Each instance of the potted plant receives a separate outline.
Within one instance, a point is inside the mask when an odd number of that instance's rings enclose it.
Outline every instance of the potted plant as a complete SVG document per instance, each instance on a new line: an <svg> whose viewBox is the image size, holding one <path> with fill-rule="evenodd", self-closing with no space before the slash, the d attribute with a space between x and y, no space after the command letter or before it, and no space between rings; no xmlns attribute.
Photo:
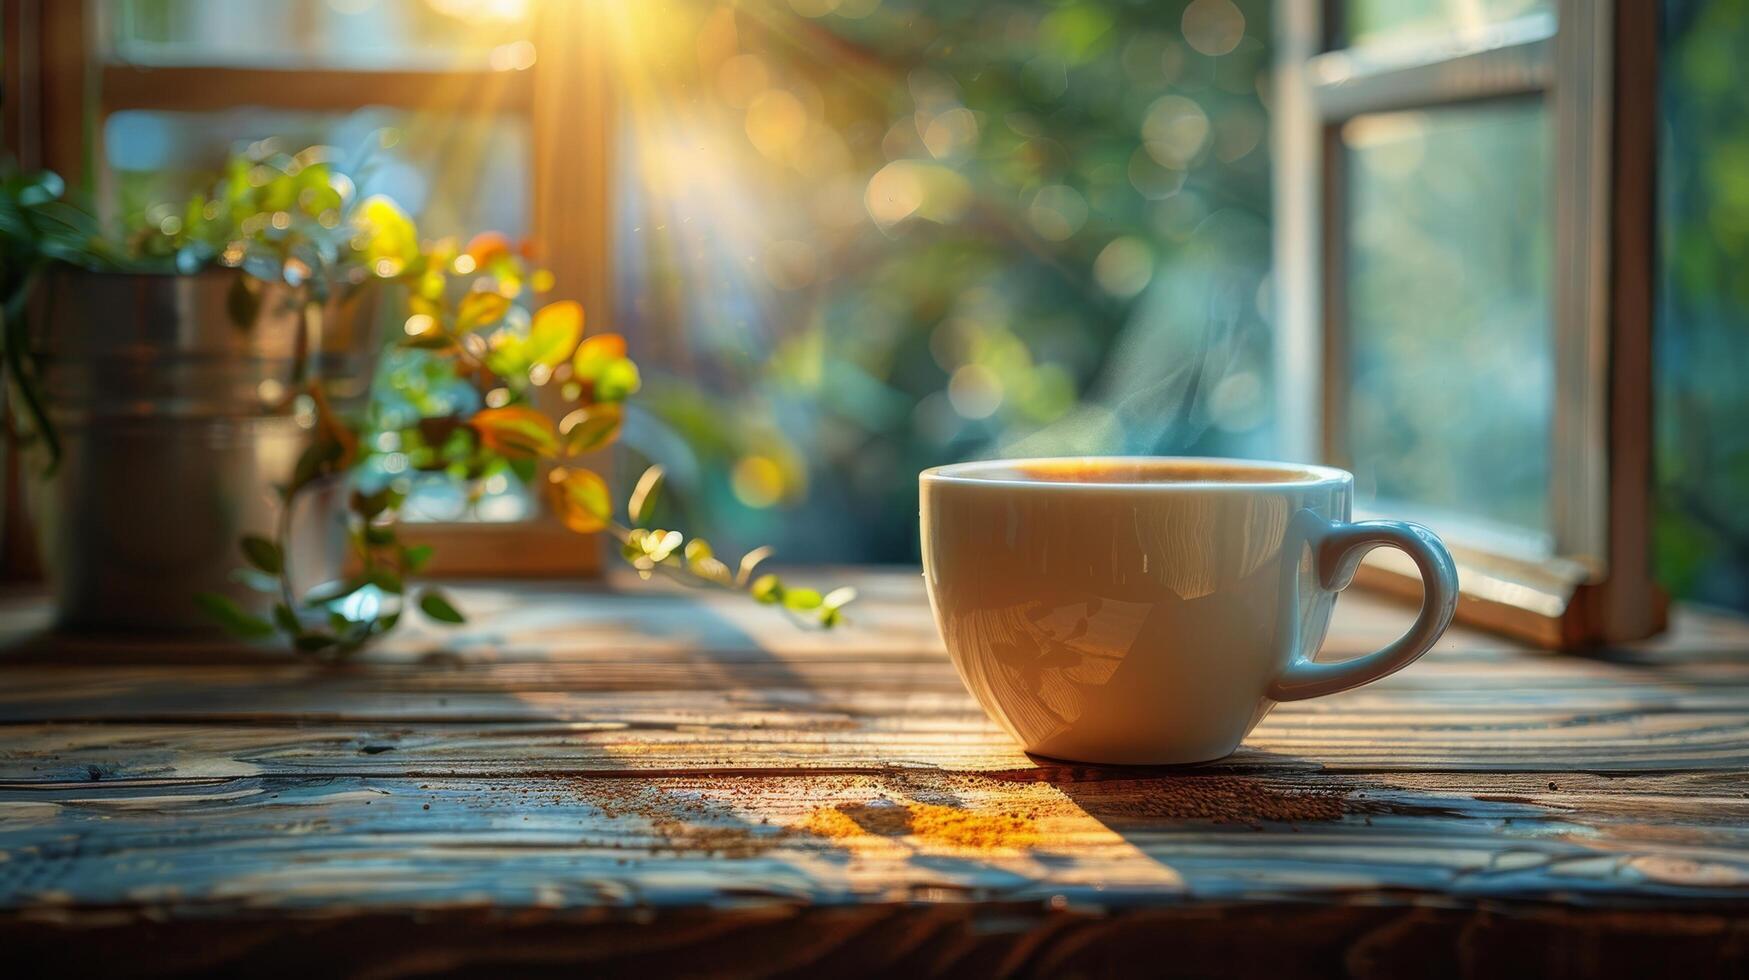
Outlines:
<svg viewBox="0 0 1749 980"><path fill-rule="evenodd" d="M231 573L233 543L242 531L291 519L302 528L299 563L310 585L336 576L345 552L335 524L341 481L331 480L289 512L269 484L310 442L318 399L341 408L360 405L368 393L379 343L373 335L378 294L403 272L394 257L416 258L417 243L396 236L409 228L388 199L353 200L350 182L315 148L293 155L271 152L234 158L213 186L185 202L148 211L151 224L124 235L106 235L88 210L66 201L56 175L8 173L0 203L0 282L4 285L5 361L16 411L9 414L27 468L26 496L61 628L170 632L211 627L187 598L191 588L245 601L246 589Z"/></svg>
<svg viewBox="0 0 1749 980"><path fill-rule="evenodd" d="M580 459L617 439L624 401L641 383L621 337L584 333L583 310L572 301L540 302L552 279L500 235L423 242L413 222L385 196L355 200L352 182L314 148L300 153L239 156L210 190L174 207L159 206L120 244L101 234L89 213L65 203L54 175L10 175L0 207L0 278L7 373L20 410L9 416L32 458L31 501L62 627L179 630L215 620L242 636L281 634L303 651L338 654L361 646L397 625L408 581L429 555L401 544L394 532L404 481L360 480L358 467L385 442L360 435L383 421L366 410L373 367L383 342L416 350L481 393L479 405L397 423L382 436L417 469L443 470L466 482L507 470L544 481L556 512L574 532L609 532L639 573L737 589L833 625L852 593L786 587L776 576L752 574L769 549L757 549L732 570L702 541L648 525L661 470L646 471L620 517L603 478ZM411 598L432 619L457 623L462 616L442 593L427 588ZM232 569L233 542L239 542L249 567ZM387 339L374 336L378 314L394 328Z"/></svg>

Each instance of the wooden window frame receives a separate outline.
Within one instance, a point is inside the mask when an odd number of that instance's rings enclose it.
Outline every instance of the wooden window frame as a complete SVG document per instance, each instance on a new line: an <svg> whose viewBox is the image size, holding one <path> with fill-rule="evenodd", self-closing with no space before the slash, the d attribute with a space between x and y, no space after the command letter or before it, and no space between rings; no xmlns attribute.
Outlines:
<svg viewBox="0 0 1749 980"><path fill-rule="evenodd" d="M368 106L461 112L492 111L524 115L529 124L531 171L528 176L531 239L555 277L555 294L576 299L591 311L611 311L609 173L614 116L605 4L543 3L534 5L537 62L525 70L390 70L137 65L112 60L99 0L4 0L7 145L25 166L53 168L74 183L95 186L106 178L101 144L104 120L113 112L128 110L201 111L243 106L285 110L348 111ZM600 573L603 555L599 536L580 537L563 526L541 503L538 517L520 522L406 523L403 540L435 547L428 573L441 576L586 576ZM6 541L10 551L23 539L18 508L9 508Z"/></svg>
<svg viewBox="0 0 1749 980"><path fill-rule="evenodd" d="M1277 71L1272 121L1276 210L1274 238L1279 318L1277 353L1279 432L1290 455L1349 466L1343 428L1346 387L1342 152L1336 128L1356 115L1530 96L1545 98L1554 153L1553 306L1555 393L1550 469L1551 537L1543 554L1503 547L1449 515L1437 524L1460 566L1460 619L1548 647L1574 647L1638 639L1663 629L1667 604L1651 577L1651 350L1657 34L1656 4L1605 0L1555 0L1554 10L1491 26L1459 40L1419 46L1339 46L1341 0L1277 0ZM1419 596L1414 569L1381 550L1368 558L1359 581L1384 591Z"/></svg>

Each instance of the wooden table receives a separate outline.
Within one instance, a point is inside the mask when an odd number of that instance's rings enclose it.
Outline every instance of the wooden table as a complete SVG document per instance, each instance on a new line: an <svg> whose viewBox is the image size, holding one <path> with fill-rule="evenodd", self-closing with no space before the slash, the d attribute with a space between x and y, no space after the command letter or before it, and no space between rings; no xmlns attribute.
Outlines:
<svg viewBox="0 0 1749 980"><path fill-rule="evenodd" d="M13 599L0 612L13 640L0 665L0 948L7 962L129 974L192 971L393 977L586 967L603 974L1062 974L1273 971L1281 975L1742 974L1749 955L1749 630L1735 621L1684 610L1666 640L1590 656L1540 654L1461 630L1407 672L1345 695L1279 706L1233 758L1177 770L1093 768L1025 756L984 718L953 676L913 572L862 573L854 625L824 634L732 597L555 583L458 589L473 623L449 632L417 630L345 666L323 666L265 650L126 647L32 637L46 616L40 600ZM1374 648L1408 620L1408 611L1349 595L1329 645L1331 656Z"/></svg>

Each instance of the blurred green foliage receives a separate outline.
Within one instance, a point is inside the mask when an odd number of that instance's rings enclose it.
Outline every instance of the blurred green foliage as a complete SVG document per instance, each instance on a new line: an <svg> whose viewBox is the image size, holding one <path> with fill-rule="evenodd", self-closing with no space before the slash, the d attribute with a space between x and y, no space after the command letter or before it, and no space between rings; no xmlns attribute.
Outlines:
<svg viewBox="0 0 1749 980"><path fill-rule="evenodd" d="M1267 2L1211 0L940 3L909 0L772 3L656 3L664 33L693 43L635 46L628 59L625 189L618 223L620 324L650 372L645 416L627 421L627 442L665 465L696 520L775 544L786 560L907 561L915 558L916 471L943 462L1002 453L1105 452L1267 452L1270 428L1268 299Z"/></svg>
<svg viewBox="0 0 1749 980"><path fill-rule="evenodd" d="M1749 275L1749 115L1749 0L1666 0L1663 9L1659 174L1659 259L1657 340L1657 572L1675 595L1749 610L1749 423Z"/></svg>

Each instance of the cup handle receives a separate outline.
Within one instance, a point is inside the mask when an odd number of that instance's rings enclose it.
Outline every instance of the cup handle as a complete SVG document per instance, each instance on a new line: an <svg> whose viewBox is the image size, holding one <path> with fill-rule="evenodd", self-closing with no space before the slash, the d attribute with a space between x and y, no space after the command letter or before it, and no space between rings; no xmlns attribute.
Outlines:
<svg viewBox="0 0 1749 980"><path fill-rule="evenodd" d="M1374 653L1337 663L1320 663L1313 659L1315 652L1299 651L1270 687L1267 696L1276 701L1300 700L1339 692L1377 680L1409 665L1430 649L1451 623L1458 601L1457 568L1443 543L1429 528L1400 521L1324 522L1309 536L1321 587L1334 592L1348 587L1364 555L1377 546L1395 546L1415 561L1423 581L1423 601L1416 621L1401 638Z"/></svg>

